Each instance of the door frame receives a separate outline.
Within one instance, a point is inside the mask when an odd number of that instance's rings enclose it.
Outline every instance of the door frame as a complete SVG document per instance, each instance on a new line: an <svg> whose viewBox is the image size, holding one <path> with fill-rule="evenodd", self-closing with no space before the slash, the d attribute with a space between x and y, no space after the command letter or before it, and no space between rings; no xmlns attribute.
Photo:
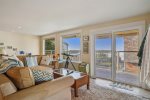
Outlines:
<svg viewBox="0 0 150 100"><path fill-rule="evenodd" d="M113 74L115 70L115 52L114 54L115 50L115 38L114 34L115 35L114 33L119 31L123 31L137 29L139 30L139 42L140 44L141 42L145 34L145 21L137 21L139 22L135 22L124 24L116 25L108 27L96 29L90 31L90 39L91 37L90 44L90 61L91 65L90 69L91 73L90 73L92 78L93 76L94 78L96 77L95 74L95 69L96 71L95 64L95 36L98 34L108 33L112 33L112 75L113 73L112 77L112 81L115 81L115 76L117 76ZM141 84L141 80L143 80L142 73L143 75L143 69L141 69L140 82L140 86ZM139 43L139 47L140 45Z"/></svg>

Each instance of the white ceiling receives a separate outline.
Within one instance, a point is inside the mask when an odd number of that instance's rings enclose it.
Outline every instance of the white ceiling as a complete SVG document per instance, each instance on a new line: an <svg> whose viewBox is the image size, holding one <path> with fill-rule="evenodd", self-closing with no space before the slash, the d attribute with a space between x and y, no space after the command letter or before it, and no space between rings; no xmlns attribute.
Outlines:
<svg viewBox="0 0 150 100"><path fill-rule="evenodd" d="M0 0L0 31L16 32L21 33L36 35L43 35L45 34L54 32L68 29L86 25L105 22L105 21L109 21L134 16L150 12L150 0Z"/></svg>

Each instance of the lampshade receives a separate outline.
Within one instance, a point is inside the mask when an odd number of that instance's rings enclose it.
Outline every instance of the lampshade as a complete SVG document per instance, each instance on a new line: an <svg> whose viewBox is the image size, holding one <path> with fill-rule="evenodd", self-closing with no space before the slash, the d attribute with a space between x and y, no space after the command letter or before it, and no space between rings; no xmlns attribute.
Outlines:
<svg viewBox="0 0 150 100"><path fill-rule="evenodd" d="M7 54L4 48L0 48L0 54L7 55Z"/></svg>

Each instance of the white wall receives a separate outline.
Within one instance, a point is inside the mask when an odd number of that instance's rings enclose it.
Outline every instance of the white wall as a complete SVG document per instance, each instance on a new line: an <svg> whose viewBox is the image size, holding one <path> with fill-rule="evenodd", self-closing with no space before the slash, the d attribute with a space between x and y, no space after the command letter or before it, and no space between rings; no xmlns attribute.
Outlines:
<svg viewBox="0 0 150 100"><path fill-rule="evenodd" d="M68 30L61 31L59 32L51 33L47 35L41 36L41 40L42 42L45 38L54 37L55 37L56 43L55 43L57 47L56 49L56 53L60 53L61 46L60 45L61 34L64 33L72 33L72 31L81 30L81 37L82 35L81 39L84 36L88 36L90 37L89 42L89 53L87 54L82 54L82 58L81 56L83 62L89 63L91 66L90 66L91 68L90 69L91 75L95 73L92 73L94 68L94 64L93 67L92 64L91 59L93 59L94 55L91 50L91 47L94 45L90 43L92 43L92 38L94 38L90 35L94 34L90 31L94 30L106 28L116 26L116 25L118 26L119 25L131 23L141 21L145 21L145 25L147 28L147 26L150 22L150 13L149 13L147 14L142 15L129 18L115 20L110 22L96 24L94 25L87 25L89 26L80 27ZM41 49L43 45L42 44L41 42ZM83 49L82 47L81 49ZM82 45L83 47L83 44ZM41 51L42 53L42 50Z"/></svg>
<svg viewBox="0 0 150 100"><path fill-rule="evenodd" d="M33 55L37 55L40 54L40 40L38 36L26 35L25 34L13 33L0 31L0 43L4 43L5 46L12 46L13 48L17 48L19 52L21 50L22 50L28 53L30 53L30 51ZM10 54L12 53L12 50L7 50L7 53Z"/></svg>
<svg viewBox="0 0 150 100"><path fill-rule="evenodd" d="M56 43L55 42L56 48L56 53L60 53L61 46L60 45L61 40L59 39L61 39L61 35L64 33L74 33L72 32L76 33L76 31L80 30L79 34L81 31L81 39L84 36L88 36L88 35L90 36L91 35L91 31L97 29L111 27L117 25L126 24L139 21L145 21L146 27L150 22L150 13L147 14L141 15L142 16L137 16L129 18L122 19L116 20L109 22L103 23L99 23L94 25L90 25L82 27L80 27L68 30L61 31L59 32L51 33L47 35L41 36L41 48L42 48L43 45L42 46L42 41L46 38L55 37ZM89 53L87 54L82 54L82 61L85 62L90 63L90 56L93 56L93 54L90 54L90 50L89 48ZM91 43L90 45L91 39L89 39L89 47L91 47ZM42 50L42 49L41 50L41 55L43 51Z"/></svg>

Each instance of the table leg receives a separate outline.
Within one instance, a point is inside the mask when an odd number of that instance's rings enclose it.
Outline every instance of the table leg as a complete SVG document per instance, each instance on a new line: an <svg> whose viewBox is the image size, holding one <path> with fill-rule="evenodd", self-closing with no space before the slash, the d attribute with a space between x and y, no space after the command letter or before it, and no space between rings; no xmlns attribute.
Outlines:
<svg viewBox="0 0 150 100"><path fill-rule="evenodd" d="M78 88L74 88L75 96L76 97L78 97Z"/></svg>
<svg viewBox="0 0 150 100"><path fill-rule="evenodd" d="M89 75L88 78L87 88L89 91L90 82Z"/></svg>
<svg viewBox="0 0 150 100"><path fill-rule="evenodd" d="M89 82L87 85L87 89L89 90Z"/></svg>

